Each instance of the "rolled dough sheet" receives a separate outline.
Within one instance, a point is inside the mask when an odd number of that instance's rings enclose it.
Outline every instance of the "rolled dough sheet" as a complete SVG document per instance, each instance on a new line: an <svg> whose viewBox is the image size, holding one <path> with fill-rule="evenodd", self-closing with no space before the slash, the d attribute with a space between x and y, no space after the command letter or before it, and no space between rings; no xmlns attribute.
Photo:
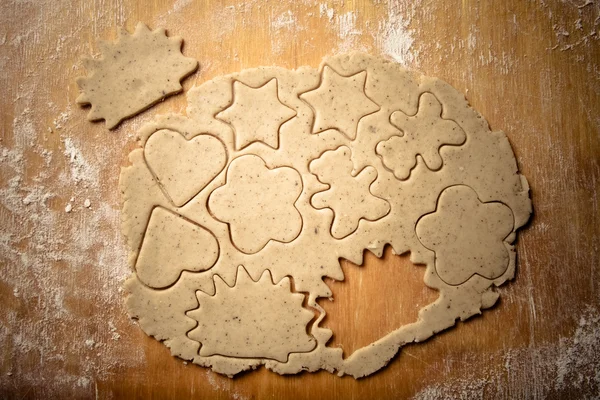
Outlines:
<svg viewBox="0 0 600 400"><path fill-rule="evenodd" d="M123 195L123 229L130 252L130 262L134 271L126 284L128 310L145 332L168 345L173 355L230 376L261 365L282 375L323 369L360 378L383 368L405 344L421 341L492 306L500 295L493 289L515 276L515 232L528 220L531 210L527 180L518 173L515 157L504 132L491 132L485 119L469 106L464 96L443 81L406 70L391 61L357 53L326 58L318 69L307 67L291 70L274 67L254 68L214 79L188 91L188 115L164 115L142 128L140 148L133 150L119 180ZM341 349L327 345L333 333L323 322L325 314L316 299L335 296L322 278L343 279L339 258L361 265L364 248L380 257L386 243L398 254L410 252L411 262L423 265L423 284L440 291L436 301L421 308L416 321L395 330L344 358Z"/></svg>

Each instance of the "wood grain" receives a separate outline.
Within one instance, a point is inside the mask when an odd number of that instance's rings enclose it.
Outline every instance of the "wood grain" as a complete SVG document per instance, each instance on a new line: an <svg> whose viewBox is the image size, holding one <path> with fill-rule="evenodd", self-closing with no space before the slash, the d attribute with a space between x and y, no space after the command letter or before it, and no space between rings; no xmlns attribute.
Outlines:
<svg viewBox="0 0 600 400"><path fill-rule="evenodd" d="M349 0L339 4L308 1L127 1L105 0L72 2L46 0L33 2L4 1L0 18L0 135L0 398L183 398L240 399L275 398L575 398L600 392L600 301L598 288L600 240L598 194L600 143L600 4L595 1L396 1ZM98 52L97 40L115 38L119 25L132 30L139 20L185 38L184 54L199 59L201 69L184 83L185 90L214 76L262 65L317 66L323 56L355 49L388 56L427 75L440 77L465 93L473 106L487 118L493 130L505 130L512 144L522 173L529 179L535 214L518 239L519 264L516 280L499 289L502 301L493 309L421 344L407 346L383 371L360 381L323 372L282 377L263 369L231 380L174 358L165 346L144 334L125 314L120 284L128 273L124 243L119 233L118 173L135 143L135 130L158 114L185 111L185 95L170 98L108 132L103 124L86 121L87 110L74 105L79 91L73 79L85 73L78 58ZM342 289L344 283L329 283L348 301L328 304L332 314L349 315L355 306L364 311L336 322L340 333L334 342L350 349L363 345L395 323L414 318L414 304L431 300L412 274L406 276L411 285L407 292L422 297L405 296L397 289L403 276L392 272L366 277L375 268L391 271L390 253L381 261L369 256L364 267L345 265L348 288L362 279L370 282L361 290ZM390 298L406 305L394 320L383 312L370 312L369 304L384 308Z"/></svg>

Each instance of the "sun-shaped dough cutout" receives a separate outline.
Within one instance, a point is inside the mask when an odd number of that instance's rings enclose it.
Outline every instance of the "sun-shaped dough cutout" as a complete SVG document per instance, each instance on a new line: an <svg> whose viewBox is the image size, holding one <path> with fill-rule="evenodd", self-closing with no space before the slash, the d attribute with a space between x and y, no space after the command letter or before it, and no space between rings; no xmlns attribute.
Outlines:
<svg viewBox="0 0 600 400"><path fill-rule="evenodd" d="M140 22L131 36L124 30L119 31L119 38L114 44L100 42L102 57L98 59L84 58L84 65L90 73L87 77L77 77L77 83L82 91L76 102L83 105L92 105L87 119L91 121L104 119L108 128L113 130L122 120L140 112L166 97L182 90L181 80L196 70L198 63L195 59L184 57L181 52L182 41L181 37L167 37L164 29L150 31L148 27Z"/></svg>
<svg viewBox="0 0 600 400"><path fill-rule="evenodd" d="M198 321L198 326L187 335L203 344L199 354L203 356L220 355L235 357L256 357L267 358L285 362L290 352L306 352L315 348L315 340L307 334L306 327L315 315L302 306L305 295L291 292L291 282L287 276L274 285L269 271L265 271L257 282L253 280L241 265L238 269L236 282L232 288L221 279L215 276L216 295L210 296L202 292L197 293L200 308L187 312L188 316ZM255 316L248 319L248 315Z"/></svg>

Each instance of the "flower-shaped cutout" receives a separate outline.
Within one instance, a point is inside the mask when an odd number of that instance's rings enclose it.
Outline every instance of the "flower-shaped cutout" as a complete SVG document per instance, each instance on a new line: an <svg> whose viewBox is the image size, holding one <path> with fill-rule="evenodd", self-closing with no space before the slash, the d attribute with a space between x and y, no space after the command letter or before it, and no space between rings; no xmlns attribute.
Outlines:
<svg viewBox="0 0 600 400"><path fill-rule="evenodd" d="M256 88L248 86L239 81L235 81L233 85L233 99L231 105L216 115L216 118L228 123L233 127L235 135L235 150L240 150L255 142L261 142L275 149L279 147L279 130L281 125L295 116L297 112L279 101L277 79L273 78L262 86Z"/></svg>
<svg viewBox="0 0 600 400"><path fill-rule="evenodd" d="M306 101L313 109L315 116L313 128L313 133L319 133L328 129L337 129L350 139L355 139L359 120L363 117L377 111L381 108L365 94L365 86L367 75L367 71L362 71L351 76L340 75L327 65L323 67L321 83L318 88L301 94L300 98Z"/></svg>
<svg viewBox="0 0 600 400"><path fill-rule="evenodd" d="M258 252L271 240L287 243L295 239L300 233L302 226L302 218L294 204L302 192L302 182L300 174L294 169L287 167L269 169L260 157L253 155L244 155L233 160L227 171L227 180L225 185L213 191L209 197L208 204L210 211L216 219L228 223L233 244L243 253L250 254Z"/></svg>
<svg viewBox="0 0 600 400"><path fill-rule="evenodd" d="M350 157L351 151L347 146L342 146L337 149L328 151L310 163L310 171L318 177L321 182L330 184L330 188L324 191L316 193L311 199L311 203L316 209L329 208L334 211L334 218L331 229L332 236L337 239L341 239L356 231L360 220L376 221L389 213L390 209L389 203L385 200L375 196L370 191L370 186L377 177L377 170L370 166L365 168L355 176L352 176L353 165Z"/></svg>
<svg viewBox="0 0 600 400"><path fill-rule="evenodd" d="M491 280L500 277L507 269L509 262L509 252L504 241L513 230L514 221L511 209L502 203L496 202L482 203L473 189L467 186L457 185L445 189L439 197L436 211L421 217L416 226L416 234L422 244L427 248L435 252L435 267L440 278L450 285L462 284L476 274Z"/></svg>
<svg viewBox="0 0 600 400"><path fill-rule="evenodd" d="M181 52L182 41L181 37L167 37L163 28L151 31L140 21L132 35L121 29L118 41L112 44L100 42L103 57L99 59L84 59L84 65L91 74L86 77L78 77L77 82L82 91L76 102L84 105L91 104L88 120L92 121L105 119L107 127L111 129L118 125L123 119L134 115L169 95L182 90L181 80L196 70L198 63L195 59L184 57Z"/></svg>
<svg viewBox="0 0 600 400"><path fill-rule="evenodd" d="M466 139L466 134L456 122L442 117L442 105L432 93L425 93L420 96L418 112L413 116L407 115L401 111L397 111L391 114L390 119L391 123L403 132L403 136L393 136L389 139L378 143L376 147L376 153L381 156L383 164L392 171L397 179L404 180L410 176L410 172L416 165L417 161L416 156L420 155L429 169L438 171L442 166L443 161L439 152L440 148L445 145L462 145Z"/></svg>
<svg viewBox="0 0 600 400"><path fill-rule="evenodd" d="M307 352L315 349L316 341L307 332L307 326L314 316L312 312L303 307L304 295L292 292L290 279L286 277L274 285L269 270L265 271L257 282L253 281L244 268L240 266L237 272L237 279L234 287L229 287L219 276L214 277L216 293L213 297L198 290L199 308L185 313L198 322L198 326L188 333L188 337L201 343L200 356L220 355L234 357L265 358L286 362L290 353Z"/></svg>

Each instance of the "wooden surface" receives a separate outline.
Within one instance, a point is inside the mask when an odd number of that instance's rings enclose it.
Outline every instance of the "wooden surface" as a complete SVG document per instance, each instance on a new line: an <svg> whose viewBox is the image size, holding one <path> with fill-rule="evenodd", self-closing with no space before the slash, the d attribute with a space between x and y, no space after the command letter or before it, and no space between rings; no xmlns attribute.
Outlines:
<svg viewBox="0 0 600 400"><path fill-rule="evenodd" d="M3 1L0 14L0 130L0 398L340 398L570 398L598 394L600 386L599 215L598 185L600 145L600 4L596 1L400 1L348 1L335 5L304 0L209 2L180 1ZM79 92L73 78L84 73L79 57L98 53L97 39L113 39L120 25L132 29L139 20L153 28L164 27L185 39L184 54L200 60L200 70L185 81L185 89L218 75L262 65L317 66L323 56L355 49L385 55L428 75L440 77L467 94L472 105L488 119L492 129L506 131L516 154L520 169L530 182L535 215L519 235L517 279L499 289L501 301L495 308L422 344L407 346L385 370L360 381L323 372L282 377L263 369L231 380L172 357L165 346L144 334L125 314L121 284L127 275L126 252L119 230L118 174L135 142L135 130L158 114L186 109L185 95L170 98L110 132L100 123L86 122L87 111L73 103ZM370 256L363 268L344 263L347 282L329 282L340 301L323 301L339 334L333 342L350 352L414 317L418 306L435 298L435 292L420 285L422 270L388 253L382 261ZM393 316L380 310L401 309Z"/></svg>

